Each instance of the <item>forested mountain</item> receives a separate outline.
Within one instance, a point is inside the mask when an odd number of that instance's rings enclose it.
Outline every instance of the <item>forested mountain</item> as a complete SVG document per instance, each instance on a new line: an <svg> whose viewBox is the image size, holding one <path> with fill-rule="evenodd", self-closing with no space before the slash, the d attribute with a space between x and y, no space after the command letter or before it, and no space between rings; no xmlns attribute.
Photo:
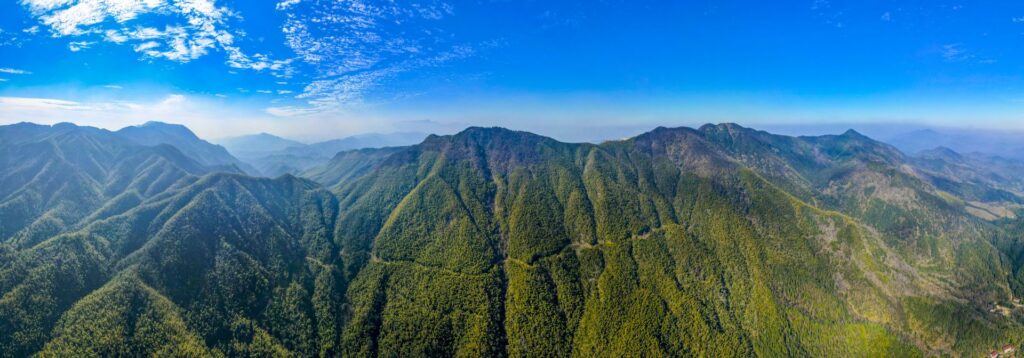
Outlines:
<svg viewBox="0 0 1024 358"><path fill-rule="evenodd" d="M57 233L80 225L81 221L98 210L117 211L126 206L133 205L177 185L183 185L201 175L215 171L239 171L234 167L207 167L184 155L171 145L141 146L125 139L116 133L89 127L80 127L67 123L49 126L22 123L0 127L0 167L5 168L0 174L0 242L9 242L20 247L29 247Z"/></svg>
<svg viewBox="0 0 1024 358"><path fill-rule="evenodd" d="M978 153L960 154L948 148L939 147L918 154L913 160L913 164L938 188L955 194L959 197L974 203L1001 203L1012 205L1003 209L1016 209L1023 203L1021 199L1024 195L1024 162ZM999 210L991 214L998 216L1013 215L1013 210ZM988 207L983 211L991 211Z"/></svg>
<svg viewBox="0 0 1024 358"><path fill-rule="evenodd" d="M139 145L150 146L165 144L174 146L186 155L207 166L226 167L234 166L251 175L256 175L260 174L256 169L232 156L225 148L208 142L199 138L185 126L152 121L142 125L126 127L116 132L117 135Z"/></svg>
<svg viewBox="0 0 1024 358"><path fill-rule="evenodd" d="M814 137L787 137L726 124L689 128L659 128L631 139L595 144L571 144L536 135L497 128L471 128L452 136L432 136L414 146L341 152L325 165L302 172L309 180L288 175L269 180L228 173L207 174L199 163L172 185L156 185L144 175L133 176L134 200L97 197L107 208L52 224L54 229L34 240L8 239L0 248L0 355L5 356L319 356L978 356L998 347L1024 344L1024 316L1018 299L1024 290L1024 220L1017 219L1021 198L1017 178L1002 177L1020 169L1010 160L970 161L951 151L913 157L857 133ZM20 168L0 183L5 193L16 191L15 179L56 176L18 151L34 142L57 147L36 125L17 125L0 132L0 160ZM95 141L61 139L68 146L91 148ZM130 152L162 151L189 158L164 145ZM147 172L118 160L128 174ZM79 128L76 139L104 131ZM991 215L997 206L1008 215Z"/></svg>
<svg viewBox="0 0 1024 358"><path fill-rule="evenodd" d="M226 138L214 141L226 148L231 154L243 160L258 158L293 147L300 147L306 145L302 143L266 133Z"/></svg>
<svg viewBox="0 0 1024 358"><path fill-rule="evenodd" d="M365 175L377 165L396 152L408 150L408 147L386 147L384 148L366 148L339 152L326 165L312 167L299 175L327 186L331 186Z"/></svg>
<svg viewBox="0 0 1024 358"><path fill-rule="evenodd" d="M310 144L304 144L271 135L262 134L225 139L221 141L234 155L250 164L264 176L273 177L285 174L297 174L309 170L315 171L333 158L340 152L361 149L381 148L412 145L420 142L428 135L420 133L400 132L399 133L379 134L375 133L365 134Z"/></svg>

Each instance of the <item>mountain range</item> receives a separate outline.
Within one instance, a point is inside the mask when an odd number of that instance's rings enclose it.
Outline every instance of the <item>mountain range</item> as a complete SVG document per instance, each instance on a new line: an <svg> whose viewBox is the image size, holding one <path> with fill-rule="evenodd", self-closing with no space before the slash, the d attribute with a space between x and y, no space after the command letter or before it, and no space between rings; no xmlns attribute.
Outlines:
<svg viewBox="0 0 1024 358"><path fill-rule="evenodd" d="M1015 131L1009 131L960 129L925 128L889 134L880 138L886 142L892 144L904 152L914 154L939 147L949 148L958 152L966 154L976 153L1020 160L1024 160L1024 135Z"/></svg>
<svg viewBox="0 0 1024 358"><path fill-rule="evenodd" d="M1023 164L1012 159L939 148L911 155L851 130L839 135L788 137L730 124L655 129L632 138L595 144L563 142L526 132L474 127L453 135L431 135L415 144L334 152L317 164L272 178L258 177L177 127L153 124L115 132L69 124L43 126L24 123L0 127L0 186L0 356L641 356L978 356L1002 346L1024 344L1024 220L1020 216L1024 201ZM251 142L285 143L262 135Z"/></svg>
<svg viewBox="0 0 1024 358"><path fill-rule="evenodd" d="M420 142L428 135L420 133L401 132L385 134L373 133L359 135L310 144L306 144L265 133L221 139L217 141L238 158L253 166L264 176L273 177L285 174L296 174L324 164L340 152L357 149L391 147L412 145Z"/></svg>

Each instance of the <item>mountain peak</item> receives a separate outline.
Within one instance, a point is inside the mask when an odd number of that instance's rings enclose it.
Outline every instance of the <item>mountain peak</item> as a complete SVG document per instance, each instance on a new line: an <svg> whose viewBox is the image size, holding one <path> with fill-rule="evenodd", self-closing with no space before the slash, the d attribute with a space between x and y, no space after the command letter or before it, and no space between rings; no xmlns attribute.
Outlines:
<svg viewBox="0 0 1024 358"><path fill-rule="evenodd" d="M181 124L168 123L164 122L156 121L148 121L143 124L136 127L143 128L149 128L156 129L171 130L184 131L189 133L193 133L189 128Z"/></svg>
<svg viewBox="0 0 1024 358"><path fill-rule="evenodd" d="M518 133L526 133L524 132L517 131L502 127L489 127L471 126L456 134L456 136L463 135L498 135Z"/></svg>
<svg viewBox="0 0 1024 358"><path fill-rule="evenodd" d="M730 122L726 122L724 123L714 124L710 123L704 124L698 129L703 132L716 131L727 131L731 132L740 131L747 131L751 129L742 126L738 124Z"/></svg>
<svg viewBox="0 0 1024 358"><path fill-rule="evenodd" d="M198 137L186 126L179 124L174 124L156 121L148 121L141 125L122 128L122 129L118 131L123 133L128 132L161 131L161 132L192 139L198 139Z"/></svg>
<svg viewBox="0 0 1024 358"><path fill-rule="evenodd" d="M505 142L512 144L523 145L528 145L539 141L548 140L554 141L553 139L529 132L513 130L501 127L470 127L452 136L443 136L438 138L448 138L453 141L471 141L486 145Z"/></svg>
<svg viewBox="0 0 1024 358"><path fill-rule="evenodd" d="M919 152L917 156L924 158L943 159L962 160L963 156L959 153L952 149L948 147L943 146L939 146L932 149Z"/></svg>
<svg viewBox="0 0 1024 358"><path fill-rule="evenodd" d="M73 123L67 122L61 122L54 124L52 127L56 129L64 129L79 128L79 126Z"/></svg>
<svg viewBox="0 0 1024 358"><path fill-rule="evenodd" d="M844 132L841 136L855 138L865 138L867 137L851 128Z"/></svg>

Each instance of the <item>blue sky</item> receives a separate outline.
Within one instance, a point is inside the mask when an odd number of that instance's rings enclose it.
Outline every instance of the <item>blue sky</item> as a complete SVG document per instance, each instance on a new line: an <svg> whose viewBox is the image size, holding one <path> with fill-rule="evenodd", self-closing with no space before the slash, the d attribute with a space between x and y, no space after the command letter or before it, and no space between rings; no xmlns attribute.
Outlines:
<svg viewBox="0 0 1024 358"><path fill-rule="evenodd" d="M536 131L571 141L630 135L657 125L684 125L728 121L754 126L907 123L1024 130L1024 3L1011 1L854 1L812 0L769 2L739 1L539 1L521 0L327 1L305 0L258 1L192 0L19 0L0 3L0 123L69 121L111 128L153 120L184 123L208 138L266 131L307 141L365 132L416 131L451 132L468 125L496 125Z"/></svg>

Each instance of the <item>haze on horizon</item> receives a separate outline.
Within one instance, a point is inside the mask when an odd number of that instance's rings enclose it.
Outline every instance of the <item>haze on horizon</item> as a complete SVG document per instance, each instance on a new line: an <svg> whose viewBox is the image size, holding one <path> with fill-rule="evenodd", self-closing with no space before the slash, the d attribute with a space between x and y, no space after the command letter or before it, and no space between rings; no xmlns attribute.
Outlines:
<svg viewBox="0 0 1024 358"><path fill-rule="evenodd" d="M114 130L152 120L183 124L209 139L264 132L308 142L371 132L452 133L468 126L497 126L531 131L568 141L590 141L627 137L658 126L698 126L704 123L729 122L791 134L834 133L850 127L870 133L926 127L1023 131L1024 80L1022 76L1024 4L994 1L937 3L929 1L868 2L812 0L775 4L732 1L489 1L485 2L432 0L388 2L283 0L276 2L197 0L77 0L65 1L21 0L0 4L0 124L71 122Z"/></svg>

